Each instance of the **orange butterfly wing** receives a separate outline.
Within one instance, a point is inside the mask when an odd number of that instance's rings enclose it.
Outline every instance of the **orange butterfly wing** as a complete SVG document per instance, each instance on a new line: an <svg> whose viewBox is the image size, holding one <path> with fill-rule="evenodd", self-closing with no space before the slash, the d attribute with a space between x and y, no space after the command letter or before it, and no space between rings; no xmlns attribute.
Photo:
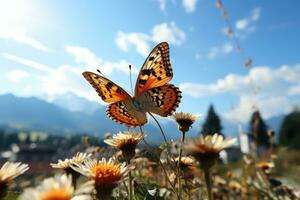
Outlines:
<svg viewBox="0 0 300 200"><path fill-rule="evenodd" d="M154 88L153 88L145 92L138 97L137 100L145 112L149 112L157 114L164 117L171 115L176 109L178 106L181 100L181 92L177 86L176 88L173 84L169 84L162 86Z"/></svg>
<svg viewBox="0 0 300 200"><path fill-rule="evenodd" d="M83 75L86 80L92 85L102 99L104 101L108 103L112 103L120 101L124 101L131 98L129 94L119 86L111 81L104 77L99 75L92 72L86 72L88 71L84 72L83 71Z"/></svg>
<svg viewBox="0 0 300 200"><path fill-rule="evenodd" d="M168 83L172 78L173 74L170 62L169 53L169 47L168 43L164 42L158 44L151 52L144 63L138 76L135 89L135 96L139 96L140 95L144 92L152 88L162 86Z"/></svg>
<svg viewBox="0 0 300 200"><path fill-rule="evenodd" d="M161 116L167 116L173 113L179 104L181 99L181 93L178 88L170 84L166 84L172 79L173 74L170 62L169 53L169 47L166 42L162 42L155 47L151 52L144 63L137 79L135 90L135 97L133 98L125 91L120 87L104 77L90 72L84 72L83 75L96 90L98 94L104 102L113 103L108 106L106 113L108 117L117 122L129 126L141 126L147 123L147 117L145 113L149 112L157 114ZM138 102L139 106L134 105Z"/></svg>
<svg viewBox="0 0 300 200"><path fill-rule="evenodd" d="M141 126L147 123L147 117L145 113L141 111L139 111L135 108L134 108L131 100L127 101L122 101L114 103L110 105L109 106L106 111L107 116L114 121L127 126L132 127Z"/></svg>

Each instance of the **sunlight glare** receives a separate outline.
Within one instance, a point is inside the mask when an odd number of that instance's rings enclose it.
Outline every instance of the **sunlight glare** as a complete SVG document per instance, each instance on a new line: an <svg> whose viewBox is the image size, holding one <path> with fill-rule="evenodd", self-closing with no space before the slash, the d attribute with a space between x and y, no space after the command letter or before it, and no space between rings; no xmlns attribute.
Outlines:
<svg viewBox="0 0 300 200"><path fill-rule="evenodd" d="M35 17L37 9L33 1L11 0L0 0L0 35L13 33L13 31L20 30L20 29L24 31L28 30L32 30L34 25Z"/></svg>

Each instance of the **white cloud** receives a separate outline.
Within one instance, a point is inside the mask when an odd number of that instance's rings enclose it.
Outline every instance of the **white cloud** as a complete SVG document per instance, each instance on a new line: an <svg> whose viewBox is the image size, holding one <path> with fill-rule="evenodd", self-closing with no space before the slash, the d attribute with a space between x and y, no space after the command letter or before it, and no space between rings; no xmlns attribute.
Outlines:
<svg viewBox="0 0 300 200"><path fill-rule="evenodd" d="M29 73L27 71L21 70L12 70L8 72L7 76L8 80L9 80L13 83L17 83L22 82L22 80L28 77L29 77Z"/></svg>
<svg viewBox="0 0 300 200"><path fill-rule="evenodd" d="M73 57L76 65L64 64L52 69L46 65L24 58L19 57L12 54L4 53L0 54L4 58L36 70L31 72L30 73L39 84L38 86L29 84L23 86L31 89L26 92L26 95L31 94L37 95L49 100L53 99L56 95L62 95L70 92L87 99L100 102L97 93L92 90L90 86L82 76L82 72L86 70L92 70L99 69L106 75L111 75L112 73L117 71L125 74L129 74L129 69L128 67L130 63L126 60L110 61L105 60L99 57L88 48L77 46L67 45L64 50ZM15 82L27 77L29 73L25 71L21 70L16 70L8 73L7 76L8 80ZM134 65L132 68L132 74L137 74L138 70Z"/></svg>
<svg viewBox="0 0 300 200"><path fill-rule="evenodd" d="M215 95L228 94L238 96L240 100L239 104L232 110L225 114L226 117L231 120L239 120L243 122L247 121L249 117L248 115L253 111L253 105L263 112L265 117L267 118L290 111L296 102L292 101L290 97L293 97L300 94L300 65L290 66L284 65L276 69L264 66L252 68L247 75L229 74L222 79L217 80L215 83L207 84L191 83L189 82L180 84L180 87L184 94L192 96L197 98Z"/></svg>
<svg viewBox="0 0 300 200"><path fill-rule="evenodd" d="M131 46L134 46L136 51L140 54L144 56L147 56L148 52L149 54L150 48L148 42L150 39L148 35L141 33L129 33L127 34L121 31L118 31L117 36L117 37L115 40L116 43L119 48L124 51L127 52Z"/></svg>
<svg viewBox="0 0 300 200"><path fill-rule="evenodd" d="M235 27L237 31L235 33L236 36L242 38L244 38L249 34L255 31L256 29L256 22L260 19L261 13L261 9L260 7L256 7L251 11L250 15L244 18L240 19L238 19L235 23ZM228 32L226 30L225 33L223 28L222 32L226 34L228 34Z"/></svg>
<svg viewBox="0 0 300 200"><path fill-rule="evenodd" d="M223 53L226 54L231 53L232 52L234 48L232 44L230 43L225 43L223 46Z"/></svg>
<svg viewBox="0 0 300 200"><path fill-rule="evenodd" d="M36 73L36 71L28 72L24 70L13 70L9 72L6 76L12 83L22 83L22 80L30 76L30 80L34 81L25 81L24 80L21 91L19 87L13 87L9 92L17 93L22 96L38 96L47 100L51 100L56 96L65 94L71 92L81 97L91 100L100 102L96 92L92 91L89 85L82 76L83 69L77 66L65 65L61 65L54 70L48 71L42 71L46 73Z"/></svg>
<svg viewBox="0 0 300 200"><path fill-rule="evenodd" d="M198 0L181 0L182 2L182 7L184 8L185 12L190 13L194 12L196 9L196 5ZM178 3L175 1L177 0L154 0L157 1L159 3L159 7L161 11L166 12L167 4L168 2L172 2L174 4Z"/></svg>
<svg viewBox="0 0 300 200"><path fill-rule="evenodd" d="M152 29L151 33L149 34L141 33L139 32L135 32L125 33L121 31L118 31L115 41L118 47L123 51L127 52L130 48L134 47L137 53L138 53L143 56L147 56L150 50L151 43L158 43L163 41L167 41L171 44L177 45L181 45L184 41L186 36L184 31L179 28L174 22L170 22L172 23L163 23L155 25Z"/></svg>
<svg viewBox="0 0 300 200"><path fill-rule="evenodd" d="M262 86L262 93L269 95L274 94L278 95L288 91L286 87L291 88L299 84L300 84L300 65L290 66L283 65L281 67L274 69L266 66L254 67L250 70L248 74L244 76L235 74L228 74L222 79L217 80L215 83L209 84L188 83L183 83L180 85L183 91L192 96L197 97L207 96L216 94L220 94L228 92L239 95L244 95L253 92L253 86ZM288 72L292 78L287 78Z"/></svg>
<svg viewBox="0 0 300 200"><path fill-rule="evenodd" d="M226 43L220 46L216 46L211 48L210 49L208 53L207 56L209 59L213 59L217 57L218 56L222 55L226 55L232 52L234 49L233 45L230 43Z"/></svg>
<svg viewBox="0 0 300 200"><path fill-rule="evenodd" d="M13 40L18 43L24 44L31 47L42 51L49 52L52 50L44 44L38 40L34 38L29 36L22 28L18 27L9 28L6 26L1 26L0 24L0 38L8 40Z"/></svg>
<svg viewBox="0 0 300 200"><path fill-rule="evenodd" d="M91 69L100 69L102 73L108 75L112 74L115 70L128 74L129 74L129 68L128 68L130 64L129 62L125 60L115 61L106 61L101 58L96 56L97 55L87 48L78 46L67 45L65 48L66 52L67 52L73 56L76 63L82 65L84 70ZM137 74L138 73L138 69L137 68L133 66L132 68L132 72L133 74Z"/></svg>
<svg viewBox="0 0 300 200"><path fill-rule="evenodd" d="M182 0L182 3L184 8L187 13L191 13L195 11L197 2L197 0Z"/></svg>
<svg viewBox="0 0 300 200"><path fill-rule="evenodd" d="M27 66L40 71L47 72L48 72L52 71L52 69L46 65L42 64L32 60L20 57L17 56L12 54L6 53L2 53L1 56L6 59L21 64L25 66Z"/></svg>
<svg viewBox="0 0 300 200"><path fill-rule="evenodd" d="M173 22L169 23L162 23L154 26L152 30L152 41L156 42L157 43L165 41L167 41L171 44L177 45L181 45L185 39L185 32L179 28L178 29L177 25Z"/></svg>
<svg viewBox="0 0 300 200"><path fill-rule="evenodd" d="M91 68L86 68L77 66L67 65L62 65L55 70L42 76L40 76L40 80L42 84L43 91L47 97L47 98L52 99L56 96L62 95L70 92L75 94L78 96L83 97L91 101L96 101L102 103L99 99L99 97L96 92L91 89L91 87L82 76L82 72L85 70L89 70ZM127 74L128 72L128 67L127 63L123 63L123 60L118 63L108 62L104 62L103 68L99 67L104 74L104 70L108 67L113 67L113 69L116 69L116 66L119 65L118 67L125 67Z"/></svg>
<svg viewBox="0 0 300 200"><path fill-rule="evenodd" d="M92 90L90 86L82 76L82 72L86 70L91 70L100 69L101 72L106 75L110 75L114 72L118 71L122 73L129 74L129 70L128 67L130 63L126 60L112 61L108 61L103 59L99 57L93 52L89 49L81 46L65 45L65 51L71 55L72 55L77 66L67 65L61 65L55 70L40 77L40 81L42 82L43 91L48 98L52 99L56 96L72 92L78 96L83 97L92 101L101 102L97 93ZM132 67L132 73L137 74L139 70L135 67Z"/></svg>
<svg viewBox="0 0 300 200"><path fill-rule="evenodd" d="M55 70L51 72L39 77L44 94L50 99L58 95L62 95L71 92L81 97L87 98L87 99L95 101L99 98L95 92L91 91L91 89L82 76L82 74L83 70L81 68L72 66L70 65L62 65Z"/></svg>
<svg viewBox="0 0 300 200"><path fill-rule="evenodd" d="M261 8L259 7L257 7L253 9L251 15L251 19L252 21L256 21L259 20L261 13Z"/></svg>
<svg viewBox="0 0 300 200"><path fill-rule="evenodd" d="M249 24L249 23L248 19L241 19L236 21L236 26L237 30L243 30L247 28Z"/></svg>
<svg viewBox="0 0 300 200"><path fill-rule="evenodd" d="M182 92L183 91L184 94L189 95L193 97L201 97L206 96L213 95L217 93L217 88L215 86L211 85L198 84L198 83L185 82L185 83L180 84L180 88Z"/></svg>
<svg viewBox="0 0 300 200"><path fill-rule="evenodd" d="M15 41L29 46L36 49L44 51L49 52L52 50L41 42L34 38L29 36L26 34L22 32L18 32L20 33L15 33L10 35L10 39L16 40Z"/></svg>
<svg viewBox="0 0 300 200"><path fill-rule="evenodd" d="M276 76L279 77L284 80L291 82L299 83L300 77L300 63L292 68L290 66L286 65L281 66L277 72L276 70Z"/></svg>
<svg viewBox="0 0 300 200"><path fill-rule="evenodd" d="M240 96L240 101L239 103L236 107L224 114L224 117L230 120L231 121L237 122L241 122L245 123L245 122L249 121L250 117L254 110L258 109L261 113L263 117L263 118L268 119L274 116L280 115L281 114L285 114L293 110L293 108L296 102L290 100L285 96L274 96L270 98L263 96L259 95L255 96L251 95L242 95L244 96Z"/></svg>
<svg viewBox="0 0 300 200"><path fill-rule="evenodd" d="M65 47L65 51L74 57L75 62L81 64L83 64L90 67L99 67L102 60L95 55L92 51L87 48L78 46L66 45Z"/></svg>
<svg viewBox="0 0 300 200"><path fill-rule="evenodd" d="M166 10L166 6L167 0L156 0L159 2L159 6L160 10L164 12Z"/></svg>

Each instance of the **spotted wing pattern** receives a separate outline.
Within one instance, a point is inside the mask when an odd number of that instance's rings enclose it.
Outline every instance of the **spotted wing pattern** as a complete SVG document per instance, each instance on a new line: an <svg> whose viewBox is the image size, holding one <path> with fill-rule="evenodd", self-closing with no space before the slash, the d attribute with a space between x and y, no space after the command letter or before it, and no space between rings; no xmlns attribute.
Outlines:
<svg viewBox="0 0 300 200"><path fill-rule="evenodd" d="M112 103L126 100L130 98L130 95L124 90L122 88L111 81L104 77L99 75L92 72L83 72L83 75L86 80L92 85L102 99L104 101L108 103Z"/></svg>
<svg viewBox="0 0 300 200"><path fill-rule="evenodd" d="M103 76L90 72L84 72L83 75L88 82L93 86L102 100L108 103L112 103L107 107L106 113L108 117L117 122L130 127L141 126L147 123L147 119L146 112L149 112L157 114L161 116L167 116L173 113L180 103L181 97L181 93L179 89L173 85L167 83L172 79L173 74L170 62L169 53L169 47L166 42L162 42L155 47L146 59L138 76L135 88L135 96L132 98L127 92L117 85Z"/></svg>
<svg viewBox="0 0 300 200"><path fill-rule="evenodd" d="M132 127L141 126L147 123L147 117L145 113L141 111L138 111L133 105L131 100L123 102L122 101L114 103L108 106L108 107L106 111L107 116L114 121L127 126Z"/></svg>
<svg viewBox="0 0 300 200"><path fill-rule="evenodd" d="M171 84L166 85L155 88L153 88L145 92L139 97L137 99L141 106L144 111L154 113L164 117L171 115L176 109L178 106L181 100L181 92L178 88Z"/></svg>
<svg viewBox="0 0 300 200"><path fill-rule="evenodd" d="M135 88L135 96L138 96L149 89L165 85L166 84L172 79L173 74L170 62L169 53L169 48L168 43L164 42L162 42L155 47L149 55L144 63L140 72L138 76Z"/></svg>

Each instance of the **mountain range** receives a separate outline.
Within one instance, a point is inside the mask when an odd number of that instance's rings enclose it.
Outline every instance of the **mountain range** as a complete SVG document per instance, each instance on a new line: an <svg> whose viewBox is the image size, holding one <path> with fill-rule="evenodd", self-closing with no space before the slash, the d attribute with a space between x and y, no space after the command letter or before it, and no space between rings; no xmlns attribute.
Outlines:
<svg viewBox="0 0 300 200"><path fill-rule="evenodd" d="M128 128L114 122L107 118L105 112L106 106L89 101L71 93L64 96L60 96L50 102L34 97L17 97L11 94L0 95L0 125L19 130L40 130L45 131L51 134L79 133L103 135L108 132L113 133L124 130ZM176 139L180 138L180 134L174 121L169 118L164 119L159 116L159 120L166 133L168 139ZM145 125L145 131L150 141L155 142L160 142L162 138L154 120L149 119L149 123ZM232 123L227 120L222 118L223 131L225 135L236 136L238 135L237 125ZM266 121L269 127L277 132L279 128L284 116L277 116ZM188 134L193 136L198 134L204 118L200 118Z"/></svg>

